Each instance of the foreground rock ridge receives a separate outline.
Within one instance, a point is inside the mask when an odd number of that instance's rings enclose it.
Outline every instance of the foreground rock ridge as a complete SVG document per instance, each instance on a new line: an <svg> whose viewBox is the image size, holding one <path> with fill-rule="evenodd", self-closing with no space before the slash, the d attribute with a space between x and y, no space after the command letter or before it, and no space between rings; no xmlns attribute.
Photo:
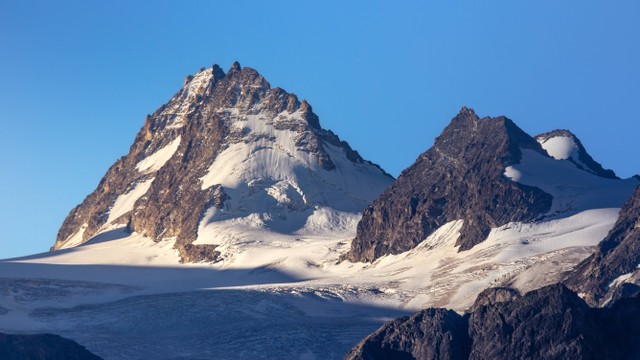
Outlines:
<svg viewBox="0 0 640 360"><path fill-rule="evenodd" d="M559 283L533 291L521 296L513 289L488 289L481 293L471 311L463 315L444 309L426 309L414 315L398 319L388 323L356 345L344 359L575 359L638 359L640 347L636 341L640 333L640 326L637 321L640 311L640 298L625 298L609 308L591 308L573 292Z"/></svg>
<svg viewBox="0 0 640 360"><path fill-rule="evenodd" d="M619 298L640 292L640 272L638 268L640 264L640 187L638 187L633 195L625 204L621 210L617 221L613 228L598 246L596 252L578 265L575 270L568 274L565 283L571 288L582 295L587 302L594 306L601 306Z"/></svg>
<svg viewBox="0 0 640 360"><path fill-rule="evenodd" d="M551 208L552 196L535 187L527 186L511 181L504 176L505 168L520 161L522 149L530 149L544 156L548 156L537 141L519 128L507 117L479 118L471 109L463 108L436 140L434 145L419 157L413 165L403 171L396 181L365 210L347 258L352 261L370 262L384 255L401 253L414 247L437 229L450 221L463 219L464 223L458 242L461 251L469 249L485 239L492 228L516 221L524 222L533 220Z"/></svg>
<svg viewBox="0 0 640 360"><path fill-rule="evenodd" d="M57 335L49 334L24 335L0 333L0 358L6 360L41 360L54 359L77 360L100 360L101 358L91 353L87 349L75 342Z"/></svg>
<svg viewBox="0 0 640 360"><path fill-rule="evenodd" d="M236 62L226 74L217 64L186 78L183 88L168 102L147 118L128 153L113 164L94 191L68 215L60 229L53 250L82 244L100 233L124 226L131 232L143 234L157 241L174 241L184 261L215 259L215 246L192 244L197 238L205 213L225 209L227 218L241 217L254 212L265 222L282 218L293 212L310 216L314 211L324 207L337 211L359 212L394 179L375 165L365 160L345 142L333 133L322 128L310 105L280 88L273 88L259 73ZM334 199L321 194L326 190L335 194ZM353 178L351 183L334 179ZM366 184L360 188L351 184L359 182ZM215 221L212 214L206 221Z"/></svg>

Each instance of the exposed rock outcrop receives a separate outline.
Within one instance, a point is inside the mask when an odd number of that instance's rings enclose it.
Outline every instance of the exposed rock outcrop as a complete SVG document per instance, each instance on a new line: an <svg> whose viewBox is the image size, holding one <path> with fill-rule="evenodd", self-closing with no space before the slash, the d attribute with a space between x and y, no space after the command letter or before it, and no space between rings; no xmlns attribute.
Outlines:
<svg viewBox="0 0 640 360"><path fill-rule="evenodd" d="M352 359L495 359L640 359L638 339L640 335L640 326L637 320L640 315L640 298L624 298L609 308L591 308L573 292L559 283L533 291L521 296L513 289L488 289L480 294L470 313L461 315L442 309L426 309L415 315L391 321L359 343L345 358ZM452 344L458 345L457 352L452 348Z"/></svg>
<svg viewBox="0 0 640 360"><path fill-rule="evenodd" d="M468 250L485 239L491 228L515 221L530 221L549 210L553 197L538 188L527 186L511 181L504 176L505 167L519 162L522 148L530 149L548 156L537 142L505 117L480 119L471 109L463 108L435 141L434 146L421 155L414 164L407 168L389 188L365 210L347 258L352 261L370 262L386 254L396 254L411 249L440 227L450 221L464 219L464 224L458 241L459 251Z"/></svg>
<svg viewBox="0 0 640 360"><path fill-rule="evenodd" d="M17 334L6 334L0 333L0 359L7 360L45 360L54 359L77 360L100 360L101 358L89 352L86 348L71 340L56 335L50 334L21 335Z"/></svg>
<svg viewBox="0 0 640 360"><path fill-rule="evenodd" d="M469 359L602 359L605 355L605 348L595 314L577 295L561 285L553 285L526 294L512 301L489 302L484 305L476 307L469 318L469 335L472 339L472 348Z"/></svg>
<svg viewBox="0 0 640 360"><path fill-rule="evenodd" d="M347 355L346 359L362 360L375 359L467 359L470 348L470 340L467 334L467 316L462 316L453 311L444 309L426 309L414 315L397 319L392 321L364 339Z"/></svg>

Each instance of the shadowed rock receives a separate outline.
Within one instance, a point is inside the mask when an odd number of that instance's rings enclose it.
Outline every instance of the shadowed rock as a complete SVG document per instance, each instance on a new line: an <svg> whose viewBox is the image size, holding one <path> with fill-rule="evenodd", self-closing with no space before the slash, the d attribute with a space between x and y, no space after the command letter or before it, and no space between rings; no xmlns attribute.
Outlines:
<svg viewBox="0 0 640 360"><path fill-rule="evenodd" d="M352 261L370 262L384 255L400 253L411 249L440 227L450 221L463 219L464 223L457 244L460 251L467 250L484 240L492 228L516 221L529 221L548 211L551 205L552 197L538 188L526 186L507 179L504 175L505 168L520 161L522 148L533 149L544 156L548 156L536 141L505 117L480 119L471 109L463 108L435 141L433 147L419 156L415 163L403 171L396 181L364 211L362 219L358 225L356 237L346 258Z"/></svg>
<svg viewBox="0 0 640 360"><path fill-rule="evenodd" d="M426 309L414 315L398 319L386 324L378 330L361 341L345 358L354 360L379 359L467 359L470 346L470 340L467 335L467 317L460 315L453 311L444 309Z"/></svg>
<svg viewBox="0 0 640 360"><path fill-rule="evenodd" d="M591 308L573 292L561 284L554 284L520 296L516 290L504 288L486 290L480 294L470 312L463 316L444 309L428 309L411 316L389 322L355 346L344 359L532 359L640 359L640 344L637 340L640 336L640 298L624 298L609 308Z"/></svg>
<svg viewBox="0 0 640 360"><path fill-rule="evenodd" d="M598 359L604 356L604 345L601 340L596 318L589 307L577 295L561 285L553 285L528 293L513 301L489 302L481 306L476 306L469 319L469 334L473 343L469 359Z"/></svg>
<svg viewBox="0 0 640 360"><path fill-rule="evenodd" d="M41 360L54 359L77 360L100 360L101 358L89 352L86 348L71 340L52 334L22 335L13 335L0 333L0 359L7 360Z"/></svg>

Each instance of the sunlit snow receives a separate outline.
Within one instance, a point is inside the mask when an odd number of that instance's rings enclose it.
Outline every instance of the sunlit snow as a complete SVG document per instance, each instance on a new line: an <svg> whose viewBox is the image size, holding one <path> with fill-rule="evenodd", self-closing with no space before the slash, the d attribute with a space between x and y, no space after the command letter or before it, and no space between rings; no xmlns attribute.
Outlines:
<svg viewBox="0 0 640 360"><path fill-rule="evenodd" d="M547 216L565 216L589 209L606 208L616 208L621 206L639 183L637 179L631 178L622 180L604 178L580 169L573 163L567 160L556 160L544 156L535 151L521 148L522 156L520 163L507 167L504 173L506 177L523 184L537 187L553 196L553 205Z"/></svg>
<svg viewBox="0 0 640 360"><path fill-rule="evenodd" d="M181 140L181 136L178 137L165 146L136 164L136 169L140 172L153 172L157 171L171 158L178 148Z"/></svg>
<svg viewBox="0 0 640 360"><path fill-rule="evenodd" d="M123 194L118 197L109 212L109 216L106 224L110 224L121 216L132 210L135 202L148 191L154 179L155 178L151 178L135 185L134 188Z"/></svg>

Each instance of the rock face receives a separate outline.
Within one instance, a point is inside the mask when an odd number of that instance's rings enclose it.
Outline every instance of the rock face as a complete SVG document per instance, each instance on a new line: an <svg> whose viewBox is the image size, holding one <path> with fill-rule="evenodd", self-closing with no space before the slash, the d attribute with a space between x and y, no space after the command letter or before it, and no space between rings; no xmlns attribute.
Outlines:
<svg viewBox="0 0 640 360"><path fill-rule="evenodd" d="M470 359L602 359L604 355L604 348L597 325L597 319L588 306L577 295L561 285L554 285L529 293L514 301L505 301L486 304L475 308L469 319L469 334L473 342Z"/></svg>
<svg viewBox="0 0 640 360"><path fill-rule="evenodd" d="M568 274L565 282L570 288L583 295L585 300L592 305L603 305L612 300L638 291L640 273L637 269L640 264L640 187L638 187L633 195L626 203L620 212L619 218L613 228L598 246L596 252L577 266L575 270Z"/></svg>
<svg viewBox="0 0 640 360"><path fill-rule="evenodd" d="M71 340L55 335L49 334L27 335L12 335L0 333L0 358L6 360L38 360L55 359L78 360L100 360L101 358L89 352L86 348Z"/></svg>
<svg viewBox="0 0 640 360"><path fill-rule="evenodd" d="M347 355L346 359L388 359L395 358L420 359L449 358L473 359L640 359L637 339L640 334L640 326L637 321L640 310L640 298L625 298L610 308L591 308L574 293L562 285L556 284L533 291L521 296L513 289L488 289L480 294L470 313L463 316L440 309L427 309L413 316L391 321L362 341ZM456 353L454 358L451 349L442 345L458 344L463 352ZM455 326L442 326L444 319Z"/></svg>
<svg viewBox="0 0 640 360"><path fill-rule="evenodd" d="M374 359L467 359L470 347L470 340L467 334L467 317L460 315L453 311L444 309L426 309L414 315L397 319L385 325L378 330L361 341L345 358L357 360Z"/></svg>
<svg viewBox="0 0 640 360"><path fill-rule="evenodd" d="M504 176L505 168L520 161L521 149L529 149L548 156L539 143L520 129L510 120L504 117L480 119L471 109L463 108L435 141L434 146L421 155L414 164L407 168L391 186L364 211L362 219L358 225L357 235L347 256L348 260L369 262L387 254L396 254L411 249L440 227L450 221L463 219L464 223L458 242L460 251L469 249L484 240L492 227L496 227L515 221L530 221L549 210L553 197L536 187L527 186L511 181Z"/></svg>
<svg viewBox="0 0 640 360"><path fill-rule="evenodd" d="M483 306L488 305L496 304L506 302L510 302L519 299L521 295L519 291L513 288L503 287L497 287L493 288L489 288L482 291L477 297L473 305L470 310L473 312L477 309Z"/></svg>
<svg viewBox="0 0 640 360"><path fill-rule="evenodd" d="M216 260L216 251L210 247L186 246L197 239L206 214L206 222L245 217L254 213L263 227L295 213L302 223L321 208L358 213L394 180L377 166L365 160L332 132L321 128L318 119L307 102L279 88L273 88L257 71L234 64L226 74L217 64L209 69L201 69L196 75L187 77L183 87L169 102L147 117L128 154L112 165L96 189L68 215L59 231L53 250L78 245L111 228L126 226L129 231L141 233L158 241L174 241L184 260ZM325 197L323 191L334 194Z"/></svg>

